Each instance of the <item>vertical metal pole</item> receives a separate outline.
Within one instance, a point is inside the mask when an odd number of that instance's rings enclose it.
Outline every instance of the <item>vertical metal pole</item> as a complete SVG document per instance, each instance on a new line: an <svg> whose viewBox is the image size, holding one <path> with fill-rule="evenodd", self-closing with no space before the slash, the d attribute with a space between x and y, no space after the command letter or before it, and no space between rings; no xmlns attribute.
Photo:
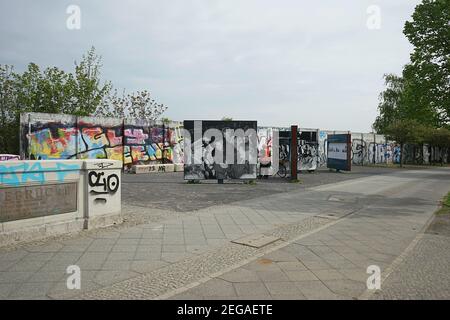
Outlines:
<svg viewBox="0 0 450 320"><path fill-rule="evenodd" d="M320 165L320 151L319 153L320 145L320 129L317 129L316 134L316 165L316 169L317 171Z"/></svg>
<svg viewBox="0 0 450 320"><path fill-rule="evenodd" d="M364 137L362 132L360 135L361 136L362 148L362 161L361 165L364 166L365 154L365 148L366 150L365 146L366 142L364 141Z"/></svg>
<svg viewBox="0 0 450 320"><path fill-rule="evenodd" d="M386 135L384 135L384 142L385 148L384 146L385 152L385 160L387 166L388 163L388 156L387 158L388 151L387 146L388 148L388 143Z"/></svg>
<svg viewBox="0 0 450 320"><path fill-rule="evenodd" d="M75 116L75 121L74 126L76 130L75 129L76 134L75 143L76 143L75 150L75 159L80 159L80 150L79 145L80 141L79 140L79 136L81 136L81 133L79 127L78 120L78 116Z"/></svg>
<svg viewBox="0 0 450 320"><path fill-rule="evenodd" d="M290 154L291 174L291 180L296 180L297 178L297 166L298 158L297 147L298 149L297 140L298 126L296 125L292 125L291 128L291 139Z"/></svg>
<svg viewBox="0 0 450 320"><path fill-rule="evenodd" d="M121 135L122 133L122 172L125 172L125 164L124 160L125 154L125 118L122 118Z"/></svg>
<svg viewBox="0 0 450 320"><path fill-rule="evenodd" d="M347 138L347 164L348 162L347 169L349 171L351 171L352 161L351 157L352 153L352 137L351 133L348 133Z"/></svg>
<svg viewBox="0 0 450 320"><path fill-rule="evenodd" d="M165 162L165 124L166 123L162 122L162 147L161 154L162 152L161 157L162 155L161 159L163 165Z"/></svg>
<svg viewBox="0 0 450 320"><path fill-rule="evenodd" d="M31 141L31 115L32 114L28 113L28 132L27 139L28 143L27 147L28 159L26 160L30 160L31 158L31 145L30 147Z"/></svg>
<svg viewBox="0 0 450 320"><path fill-rule="evenodd" d="M372 151L374 151L373 162L375 164L376 164L376 160L378 151L378 147L376 141L376 135L374 132L374 148L376 148Z"/></svg>

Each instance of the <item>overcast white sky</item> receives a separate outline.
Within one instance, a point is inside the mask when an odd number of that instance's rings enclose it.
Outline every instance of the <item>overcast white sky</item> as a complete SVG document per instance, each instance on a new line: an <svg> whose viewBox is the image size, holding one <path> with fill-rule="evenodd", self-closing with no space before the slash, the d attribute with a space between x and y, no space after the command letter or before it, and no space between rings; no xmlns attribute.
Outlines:
<svg viewBox="0 0 450 320"><path fill-rule="evenodd" d="M402 33L404 22L409 19L419 0L314 0L250 0L82 1L42 0L38 1L2 0L0 4L0 64L12 64L21 72L30 61L44 67L56 66L72 72L74 62L93 45L103 57L103 79L112 81L117 89L137 90L148 89L156 99L169 107L166 116L174 120L195 119L219 119L226 116L236 119L257 120L259 125L287 126L293 124L314 128L359 131L369 131L377 113L378 94L383 88L383 73L400 73L403 65L408 62L412 48ZM77 4L81 10L81 30L69 30L66 26L67 6ZM377 5L381 10L381 29L367 29L367 7Z"/></svg>

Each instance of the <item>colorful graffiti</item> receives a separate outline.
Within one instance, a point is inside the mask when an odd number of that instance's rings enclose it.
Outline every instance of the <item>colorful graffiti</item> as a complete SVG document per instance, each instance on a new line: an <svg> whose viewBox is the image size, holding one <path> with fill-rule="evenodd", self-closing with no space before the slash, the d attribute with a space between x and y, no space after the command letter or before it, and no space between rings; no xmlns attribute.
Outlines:
<svg viewBox="0 0 450 320"><path fill-rule="evenodd" d="M107 159L122 160L123 149L122 140L122 125L101 125L90 122L86 119L79 119L76 123L52 122L43 122L39 121L31 124L30 129L30 133L26 135L26 144L27 151L24 152L28 158L36 160L63 159Z"/></svg>
<svg viewBox="0 0 450 320"><path fill-rule="evenodd" d="M124 164L146 164L158 162L163 163L183 163L183 152L182 145L183 141L180 125L166 125L161 122L130 121L125 123L124 137L125 141L124 146Z"/></svg>
<svg viewBox="0 0 450 320"><path fill-rule="evenodd" d="M56 159L110 159L122 161L128 168L135 164L184 164L183 128L182 123L173 121L168 123L130 119L91 117L80 117L68 115L36 113L23 113L21 117L21 159L45 160ZM396 164L400 162L400 146L396 143L388 140L382 135L371 133L352 133L352 164L357 165L392 163ZM259 175L274 175L278 169L273 168L274 164L289 161L289 149L290 129L278 127L259 127L258 132L258 159ZM327 138L329 134L349 133L344 131L340 132L300 128L300 134L298 138L298 170L312 171L319 167L325 167L327 162ZM421 163L425 164L447 161L446 152L426 145L405 145L403 149L403 163ZM276 152L273 146L275 141L271 134L276 131L279 138ZM0 161L4 161L10 155L0 155ZM274 151L278 156L275 162Z"/></svg>
<svg viewBox="0 0 450 320"><path fill-rule="evenodd" d="M278 171L279 160L279 156L278 135L279 137L278 129L270 128L258 128L257 132L258 138L258 152L259 174L261 176L270 176L276 174Z"/></svg>
<svg viewBox="0 0 450 320"><path fill-rule="evenodd" d="M31 122L24 123L21 118L22 142L22 146L27 151L21 150L21 155L23 159L41 160L60 159L72 159L77 152L78 131L75 125L76 118L71 116L53 116L49 115L48 117L43 116L42 119L37 119Z"/></svg>
<svg viewBox="0 0 450 320"><path fill-rule="evenodd" d="M100 159L123 160L123 125L121 119L86 117L77 117L76 128L78 132L78 136L77 153L72 157L82 159Z"/></svg>
<svg viewBox="0 0 450 320"><path fill-rule="evenodd" d="M61 162L57 162L52 166L47 166L40 162L35 162L31 163L25 161L18 164L10 165L11 164L0 165L0 185L17 186L30 182L38 183L42 184L46 182L48 173L55 174L58 182L64 182L67 175L80 170L81 168L81 164Z"/></svg>
<svg viewBox="0 0 450 320"><path fill-rule="evenodd" d="M107 159L123 161L124 165L162 163L182 163L182 145L181 124L173 122L166 125L154 122L124 119L92 117L80 117L61 115L30 113L21 116L21 154L24 159L44 160L53 159Z"/></svg>
<svg viewBox="0 0 450 320"><path fill-rule="evenodd" d="M124 164L143 164L163 159L164 145L164 132L162 124L146 122L142 122L139 124L131 124L125 123L124 140L125 138L124 157Z"/></svg>

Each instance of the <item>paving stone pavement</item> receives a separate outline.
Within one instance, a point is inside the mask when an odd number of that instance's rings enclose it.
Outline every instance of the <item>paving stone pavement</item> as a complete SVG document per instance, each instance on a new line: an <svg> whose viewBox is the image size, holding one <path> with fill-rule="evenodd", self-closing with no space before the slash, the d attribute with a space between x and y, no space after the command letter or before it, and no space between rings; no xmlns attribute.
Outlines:
<svg viewBox="0 0 450 320"><path fill-rule="evenodd" d="M404 184L376 191L383 196L335 224L314 234L294 242L283 248L265 255L243 266L213 278L197 286L171 296L170 299L190 299L194 300L209 299L357 299L368 293L366 282L369 275L366 271L369 265L378 265L382 273L387 271L388 267L408 246L435 211L436 203L449 189L448 182L441 183L438 181L448 179L448 171L443 171L441 176L436 176L436 182L431 179L423 180L416 184L404 179ZM448 270L450 259L448 236L426 234L412 252L382 285L382 291L375 290L369 297L373 299L450 299L450 284ZM372 190L377 190L376 179L372 179ZM348 184L349 191L360 184ZM334 189L333 185L317 189Z"/></svg>
<svg viewBox="0 0 450 320"><path fill-rule="evenodd" d="M204 208L181 215L169 214L170 218L119 228L111 228L56 241L42 241L37 245L19 246L13 249L0 249L0 299L112 298L143 299L163 297L178 298L240 298L282 299L324 298L349 299L358 297L365 289L366 269L369 264L377 264L384 270L414 238L436 208L437 202L449 187L450 169L413 171L391 171L387 174L363 178L306 189L296 190ZM232 240L255 233L263 233L279 237L279 241L260 249L229 243ZM82 271L81 290L68 290L66 284L68 265L79 265ZM313 234L307 233L319 228L324 228Z"/></svg>
<svg viewBox="0 0 450 320"><path fill-rule="evenodd" d="M400 299L404 300L415 299L431 299L435 300L442 299L450 300L450 275L449 271L450 261L450 214L444 217L437 217L433 223L411 251L398 267L389 276L384 282L380 291L375 292L369 299ZM441 219L447 221L440 228L433 228L433 224Z"/></svg>

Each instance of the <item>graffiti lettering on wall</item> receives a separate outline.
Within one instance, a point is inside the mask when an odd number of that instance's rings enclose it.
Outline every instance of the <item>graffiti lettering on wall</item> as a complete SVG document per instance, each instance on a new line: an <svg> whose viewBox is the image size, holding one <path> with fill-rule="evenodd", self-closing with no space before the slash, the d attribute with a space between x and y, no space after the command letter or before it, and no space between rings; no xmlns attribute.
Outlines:
<svg viewBox="0 0 450 320"><path fill-rule="evenodd" d="M0 154L0 161L7 161L20 160L20 156L11 154Z"/></svg>
<svg viewBox="0 0 450 320"><path fill-rule="evenodd" d="M319 132L318 151L318 166L323 167L321 166L326 166L327 162L327 134L325 131L321 131Z"/></svg>
<svg viewBox="0 0 450 320"><path fill-rule="evenodd" d="M72 158L87 159L105 159L118 160L122 161L123 153L123 129L122 122L117 119L106 119L87 118L78 118L75 130L78 131L78 148Z"/></svg>
<svg viewBox="0 0 450 320"><path fill-rule="evenodd" d="M352 164L357 165L388 163L398 163L400 156L400 148L396 143L388 141L386 139L383 135L363 133L352 133L351 155L352 159ZM332 131L320 131L319 136L319 141L318 162L320 166L325 166L327 159L327 150L326 148L328 135L335 133Z"/></svg>
<svg viewBox="0 0 450 320"><path fill-rule="evenodd" d="M162 141L162 132L158 132L160 128L145 128L149 130L137 127L131 127L127 126L125 130L125 138L124 161L125 164L132 164L130 163L138 164L145 163L149 161L161 160L163 155L164 145Z"/></svg>
<svg viewBox="0 0 450 320"><path fill-rule="evenodd" d="M123 149L122 138L122 126L120 121L103 121L93 118L80 118L64 116L59 121L57 115L50 120L42 120L38 119L22 125L23 154L31 159L39 160L60 159L107 159L122 160ZM102 121L106 124L97 124Z"/></svg>
<svg viewBox="0 0 450 320"><path fill-rule="evenodd" d="M81 164L70 164L61 162L57 162L54 166L43 166L41 162L30 163L28 162L24 162L16 165L0 165L0 184L11 186L19 186L28 182L33 182L43 184L47 181L47 175L51 173L56 175L56 181L60 182L64 182L69 174L78 172L81 168Z"/></svg>
<svg viewBox="0 0 450 320"><path fill-rule="evenodd" d="M257 149L257 121L184 121L185 161L184 176L186 180L219 179L256 179Z"/></svg>
<svg viewBox="0 0 450 320"><path fill-rule="evenodd" d="M364 160L365 155L367 154L367 147L365 141L361 139L352 139L352 158L353 164L362 164Z"/></svg>
<svg viewBox="0 0 450 320"><path fill-rule="evenodd" d="M356 165L370 164L391 163L399 163L400 159L400 150L399 146L395 143L388 143L382 142L378 143L371 141L366 141L355 137L352 141L352 163Z"/></svg>
<svg viewBox="0 0 450 320"><path fill-rule="evenodd" d="M298 139L297 146L298 144L298 162L297 169L300 171L313 171L317 169L318 159L318 130L300 129L300 133Z"/></svg>
<svg viewBox="0 0 450 320"><path fill-rule="evenodd" d="M154 173L159 172L157 173L168 172L174 172L175 170L175 165L173 164L157 164L153 165L139 165L134 167L134 173Z"/></svg>
<svg viewBox="0 0 450 320"><path fill-rule="evenodd" d="M305 129L298 134L297 141L297 146L298 162L297 167L299 171L313 171L317 169L317 165L319 161L319 144L317 140L317 130L311 130ZM279 137L278 142L278 157L279 163L283 163L284 167L289 167L291 135L290 129L282 128L271 128L276 131ZM261 156L261 144L265 141L260 138L259 147L259 159L261 166L263 164ZM276 174L278 170L274 170L272 174ZM262 135L259 133L261 129L258 129L258 135ZM277 143L274 139L272 143Z"/></svg>
<svg viewBox="0 0 450 320"><path fill-rule="evenodd" d="M153 124L137 126L138 125L125 125L125 129L124 164L144 164L159 161L165 163L182 163L183 158L181 145L182 141L181 132L179 127L167 127L162 124L153 123Z"/></svg>
<svg viewBox="0 0 450 320"><path fill-rule="evenodd" d="M394 143L388 142L384 136L382 135L363 133L352 133L352 139L351 150L352 164L356 165L360 165L372 163L390 163L399 161L399 147ZM325 166L327 162L327 149L328 135L336 133L333 131L319 131L318 154L318 162L319 166ZM340 132L342 135L344 132Z"/></svg>
<svg viewBox="0 0 450 320"><path fill-rule="evenodd" d="M88 174L88 183L91 188L89 194L95 197L94 202L106 203L107 199L104 195L114 195L118 190L120 185L120 181L118 175L114 173L108 174L102 171L90 171Z"/></svg>
<svg viewBox="0 0 450 320"><path fill-rule="evenodd" d="M317 169L318 159L318 144L313 142L308 142L304 140L300 140L298 147L298 170L300 171L304 170L309 171L313 171Z"/></svg>
<svg viewBox="0 0 450 320"><path fill-rule="evenodd" d="M279 162L279 138L278 129L268 128L258 128L257 134L258 136L258 161L260 169L259 175L264 176L268 176L276 174L278 172Z"/></svg>
<svg viewBox="0 0 450 320"><path fill-rule="evenodd" d="M21 153L24 158L45 160L50 159L107 159L123 161L127 165L135 164L166 163L182 163L182 140L180 124L173 122L167 125L150 121L146 122L136 120L88 117L79 117L63 115L43 114L30 113L21 115Z"/></svg>

